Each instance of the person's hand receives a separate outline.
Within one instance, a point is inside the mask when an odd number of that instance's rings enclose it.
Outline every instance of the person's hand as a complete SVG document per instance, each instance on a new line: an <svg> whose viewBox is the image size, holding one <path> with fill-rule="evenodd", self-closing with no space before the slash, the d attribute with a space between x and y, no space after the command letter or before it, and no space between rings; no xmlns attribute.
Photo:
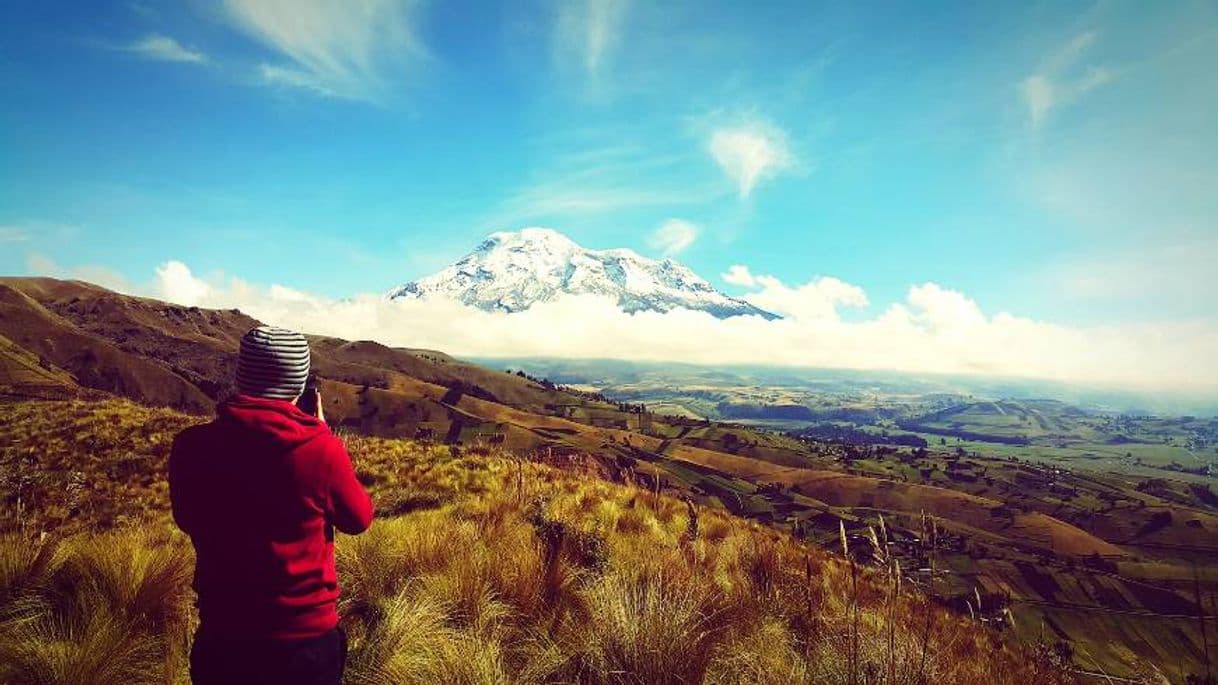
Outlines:
<svg viewBox="0 0 1218 685"><path fill-rule="evenodd" d="M326 422L323 404L321 395L319 389L316 393L316 417L323 422Z"/></svg>

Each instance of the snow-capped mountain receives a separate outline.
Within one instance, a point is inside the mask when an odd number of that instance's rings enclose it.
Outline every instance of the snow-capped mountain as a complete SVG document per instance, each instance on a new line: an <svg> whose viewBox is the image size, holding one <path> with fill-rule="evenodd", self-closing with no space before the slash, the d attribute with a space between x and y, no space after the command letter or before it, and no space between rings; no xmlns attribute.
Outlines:
<svg viewBox="0 0 1218 685"><path fill-rule="evenodd" d="M681 308L704 311L721 318L743 315L755 315L770 319L779 318L746 302L721 293L686 267L670 259L656 260L646 258L628 249L593 250L585 249L558 231L544 228L526 228L519 231L494 233L469 254L437 273L395 288L387 294L390 299L444 297L490 311L518 312L536 303L552 300L565 293L606 295L615 298L623 311L630 312L649 310L665 312Z"/></svg>

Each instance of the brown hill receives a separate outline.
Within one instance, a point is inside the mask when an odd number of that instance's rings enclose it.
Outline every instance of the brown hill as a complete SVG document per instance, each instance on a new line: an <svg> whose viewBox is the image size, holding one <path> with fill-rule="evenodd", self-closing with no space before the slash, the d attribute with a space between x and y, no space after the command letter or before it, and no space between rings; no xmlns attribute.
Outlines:
<svg viewBox="0 0 1218 685"><path fill-rule="evenodd" d="M79 388L71 376L4 337L0 335L0 388L4 388L21 397L44 398L67 398L76 395Z"/></svg>
<svg viewBox="0 0 1218 685"><path fill-rule="evenodd" d="M47 279L0 279L0 334L25 351L27 357L37 357L41 368L51 372L65 384L68 377L79 387L106 391L153 404L200 410L209 401L206 392L170 367L122 346L125 336L142 329L134 319L106 330L110 335L99 335L95 330L114 320L113 311L125 306L114 293L83 283L54 281ZM10 377L21 379L21 354L6 354L2 362ZM76 314L81 320L93 315L99 318L98 325L80 327L59 311ZM8 393L20 393L21 383L3 388Z"/></svg>
<svg viewBox="0 0 1218 685"><path fill-rule="evenodd" d="M834 507L875 510L911 515L925 512L1014 542L1059 553L1078 555L1097 554L1120 557L1125 554L1120 548L1074 526L1037 512L1023 514L1007 511L1002 502L944 488L854 475L836 471L783 467L753 459L684 446L669 451L674 459L708 467L748 479L788 486L793 491Z"/></svg>
<svg viewBox="0 0 1218 685"><path fill-rule="evenodd" d="M127 397L146 404L167 406L195 413L208 413L216 401L232 393L236 354L241 335L260 322L237 310L215 310L179 306L155 300L119 294L88 283L42 278L0 278L0 392L20 397L66 396L90 389ZM463 395L539 413L549 407L585 402L522 377L488 370L433 351L392 348L373 342L311 336L314 367L323 379L323 390L332 420L339 425L381 435L447 435L458 422L458 433L471 428L491 436L517 432L500 426L499 410L459 411L452 407Z"/></svg>

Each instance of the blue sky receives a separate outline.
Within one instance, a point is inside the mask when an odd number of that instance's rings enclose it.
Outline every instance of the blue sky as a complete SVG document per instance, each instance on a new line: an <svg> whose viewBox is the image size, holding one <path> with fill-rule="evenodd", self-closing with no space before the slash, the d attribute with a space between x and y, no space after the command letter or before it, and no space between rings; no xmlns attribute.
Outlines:
<svg viewBox="0 0 1218 685"><path fill-rule="evenodd" d="M795 285L828 275L865 288L869 305L847 316L874 316L925 281L966 294L983 309L1072 326L1218 321L1218 31L1215 2L872 3L661 3L603 0L522 3L254 0L219 2L19 2L0 9L0 273L76 275L114 283L145 283L166 260L184 261L194 273L281 284L332 298L385 290L456 260L488 232L538 224L557 228L588 247L632 247L645 254L669 253L731 294L743 289L720 276L737 264Z"/></svg>

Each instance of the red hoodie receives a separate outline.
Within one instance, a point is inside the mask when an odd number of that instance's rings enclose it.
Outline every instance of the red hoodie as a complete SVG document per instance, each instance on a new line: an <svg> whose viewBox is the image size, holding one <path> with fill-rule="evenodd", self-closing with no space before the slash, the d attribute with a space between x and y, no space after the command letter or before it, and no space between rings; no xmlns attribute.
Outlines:
<svg viewBox="0 0 1218 685"><path fill-rule="evenodd" d="M195 585L202 629L222 635L247 638L305 638L321 635L337 626L336 602L339 595L333 548L334 528L348 534L359 534L370 525L373 512L371 500L357 480L345 447L323 422L286 401L239 395L217 407L218 417L211 423L186 429L175 440L170 457L169 476L173 514L178 526L192 538L196 554Z"/></svg>

